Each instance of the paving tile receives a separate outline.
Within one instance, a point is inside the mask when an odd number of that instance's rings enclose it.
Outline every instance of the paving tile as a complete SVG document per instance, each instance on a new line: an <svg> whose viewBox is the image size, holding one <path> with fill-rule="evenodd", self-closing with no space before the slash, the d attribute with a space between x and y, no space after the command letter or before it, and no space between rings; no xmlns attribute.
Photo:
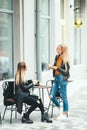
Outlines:
<svg viewBox="0 0 87 130"><path fill-rule="evenodd" d="M53 121L53 123L47 123L45 122L43 123L40 121L41 119L40 111L34 111L31 115L31 119L35 122L32 124L23 124L21 123L21 119L22 115L18 114L18 115L17 119L13 119L13 123L11 125L9 122L9 113L10 115L9 111L8 113L5 118L6 119L2 122L2 126L0 123L0 130L87 130L87 108L86 101L84 101L84 98L87 99L87 94L84 93L87 93L86 84L87 86L87 80L84 85L84 82L83 84L84 80L83 82L77 82L73 84L75 85L70 88L70 85L68 88L69 94L72 94L70 95L69 96L69 118L66 120L55 120L56 115L57 117L58 111L56 107L54 109L54 114L52 119ZM0 109L2 115L3 113L3 111L4 107L2 101L0 104ZM79 89L74 91L75 87L75 86L79 86L80 85ZM49 115L50 117L50 113L49 111ZM73 91L75 92L70 92ZM81 86L82 84L82 88ZM47 102L48 104L48 101Z"/></svg>

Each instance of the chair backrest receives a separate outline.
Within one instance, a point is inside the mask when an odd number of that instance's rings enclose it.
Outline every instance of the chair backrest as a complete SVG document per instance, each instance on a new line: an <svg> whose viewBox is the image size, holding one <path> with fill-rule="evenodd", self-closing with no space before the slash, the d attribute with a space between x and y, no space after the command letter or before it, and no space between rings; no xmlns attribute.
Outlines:
<svg viewBox="0 0 87 130"><path fill-rule="evenodd" d="M52 87L54 80L47 80L46 83L46 85L51 85Z"/></svg>
<svg viewBox="0 0 87 130"><path fill-rule="evenodd" d="M3 93L4 101L4 105L10 105L10 103L11 105L10 100L7 99L12 99L14 96L14 81L5 81L5 83L4 81L2 85L3 89Z"/></svg>

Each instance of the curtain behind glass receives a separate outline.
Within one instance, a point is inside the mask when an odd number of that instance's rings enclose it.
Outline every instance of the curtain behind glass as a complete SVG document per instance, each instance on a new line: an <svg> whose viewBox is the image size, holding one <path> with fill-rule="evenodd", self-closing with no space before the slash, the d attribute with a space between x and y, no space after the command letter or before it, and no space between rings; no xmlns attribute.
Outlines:
<svg viewBox="0 0 87 130"><path fill-rule="evenodd" d="M0 0L0 7L1 9L5 9L12 10L13 6L12 7L13 0Z"/></svg>
<svg viewBox="0 0 87 130"><path fill-rule="evenodd" d="M49 14L49 0L41 0L41 15L43 15L48 16Z"/></svg>

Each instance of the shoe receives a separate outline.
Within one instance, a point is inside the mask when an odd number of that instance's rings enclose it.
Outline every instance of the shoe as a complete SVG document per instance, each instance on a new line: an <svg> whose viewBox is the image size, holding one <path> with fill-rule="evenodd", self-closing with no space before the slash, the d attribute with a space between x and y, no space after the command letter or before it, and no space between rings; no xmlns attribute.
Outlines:
<svg viewBox="0 0 87 130"><path fill-rule="evenodd" d="M65 114L61 114L61 115L56 118L58 119L62 119L63 120L68 119L68 114L64 115Z"/></svg>
<svg viewBox="0 0 87 130"><path fill-rule="evenodd" d="M25 112L24 114L21 121L23 123L32 124L33 122Z"/></svg>
<svg viewBox="0 0 87 130"><path fill-rule="evenodd" d="M49 123L52 123L53 122L50 118L49 120L48 113L44 113L44 115L42 115L41 120L43 122L47 121L45 122Z"/></svg>
<svg viewBox="0 0 87 130"><path fill-rule="evenodd" d="M23 117L21 121L22 121L22 123L32 124L34 122L32 120L28 119L27 119Z"/></svg>
<svg viewBox="0 0 87 130"><path fill-rule="evenodd" d="M62 113L62 109L60 108L58 108L58 114L56 115L60 116Z"/></svg>

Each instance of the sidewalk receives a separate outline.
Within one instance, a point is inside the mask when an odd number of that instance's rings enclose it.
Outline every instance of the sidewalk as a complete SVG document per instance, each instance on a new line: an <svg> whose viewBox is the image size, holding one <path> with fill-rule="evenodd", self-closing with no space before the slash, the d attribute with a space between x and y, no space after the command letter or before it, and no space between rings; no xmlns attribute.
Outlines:
<svg viewBox="0 0 87 130"><path fill-rule="evenodd" d="M54 112L54 116L53 119L52 117L53 123L42 123L40 120L40 111L34 111L31 115L31 119L35 122L32 124L22 124L21 121L21 116L23 116L18 114L18 115L17 119L13 119L13 123L11 125L9 122L9 111L6 112L8 113L5 118L5 119L2 123L2 125L0 125L0 130L20 130L18 129L23 130L86 130L87 128L87 122L86 124L87 116L87 80L83 80L79 81L75 81L68 84L68 90L69 106L69 116L68 120L59 120L57 119L56 121L55 117L57 116L58 112L56 107L53 109L55 109ZM4 108L2 103L0 103L0 110L3 115L3 108ZM0 89L0 94L2 93Z"/></svg>

